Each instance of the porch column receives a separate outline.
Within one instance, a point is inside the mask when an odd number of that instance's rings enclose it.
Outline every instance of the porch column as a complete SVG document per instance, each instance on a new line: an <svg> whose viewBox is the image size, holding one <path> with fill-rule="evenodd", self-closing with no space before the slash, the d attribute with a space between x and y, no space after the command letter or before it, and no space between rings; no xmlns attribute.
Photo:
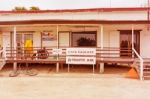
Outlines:
<svg viewBox="0 0 150 99"><path fill-rule="evenodd" d="M13 53L16 53L16 30L16 26L14 26L13 31L13 43L14 47L13 45L14 49ZM14 62L13 65L13 70L16 71L17 69L17 62ZM15 58L13 59L16 59L16 54L14 56Z"/></svg>
<svg viewBox="0 0 150 99"><path fill-rule="evenodd" d="M134 51L133 53L134 45L134 25L132 25L132 45L131 45L132 47L131 51L132 49L132 57L134 57Z"/></svg>
<svg viewBox="0 0 150 99"><path fill-rule="evenodd" d="M102 51L104 47L103 42L103 31L104 33L103 25L101 25L100 28L100 43L101 49ZM104 63L100 63L100 73L103 73L104 71ZM103 53L103 51L100 52ZM103 58L100 59L103 60ZM102 56L102 55L101 54L101 56Z"/></svg>
<svg viewBox="0 0 150 99"><path fill-rule="evenodd" d="M57 31L56 29L57 33L57 48L59 48L59 39L58 41L59 37L59 26L57 24Z"/></svg>
<svg viewBox="0 0 150 99"><path fill-rule="evenodd" d="M57 24L57 30L56 28L57 36L57 50L59 47L59 39L58 41L59 37L58 34L59 36L59 26ZM59 72L59 62L56 63L56 72ZM57 62L59 60L58 54L57 56Z"/></svg>
<svg viewBox="0 0 150 99"><path fill-rule="evenodd" d="M100 34L101 33L100 37L102 38L100 40L101 44L100 42L101 48L102 50L104 46L103 45L103 25L101 25L101 29L100 32L101 30Z"/></svg>

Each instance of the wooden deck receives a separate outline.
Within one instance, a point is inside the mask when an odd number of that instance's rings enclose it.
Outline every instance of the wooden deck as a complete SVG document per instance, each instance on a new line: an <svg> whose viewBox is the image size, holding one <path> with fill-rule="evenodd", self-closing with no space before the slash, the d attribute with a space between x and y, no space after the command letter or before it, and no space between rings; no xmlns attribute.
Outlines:
<svg viewBox="0 0 150 99"><path fill-rule="evenodd" d="M123 58L119 57L121 58L97 58L97 63L133 63L134 62L134 58Z"/></svg>
<svg viewBox="0 0 150 99"><path fill-rule="evenodd" d="M34 63L51 64L56 64L56 72L60 71L59 70L59 67L63 66L63 64L66 64L66 58L68 55L66 53L66 48L62 48L62 53L57 56L53 54L53 48L46 48L46 52L44 53L40 53L38 52L44 49L34 47L33 50L34 53L28 53L19 54L17 51L17 50L10 48L11 49L7 49L6 58L6 63ZM87 57L96 57L96 65L93 64L93 74L94 72L94 66L95 66L101 70L103 70L104 66L100 63L111 63L115 64L119 63L128 64L132 64L134 62L134 58L130 57L132 56L132 50L130 49L111 48L106 48L102 49L100 48L96 48L96 54L93 54L89 56L88 55L87 53ZM48 55L46 59L40 59L43 58L38 56L42 54ZM72 55L78 57L83 57L83 55ZM68 66L68 72L69 70L69 64ZM14 64L14 68L16 67ZM123 52L125 53L120 53ZM29 56L28 58L26 57ZM24 52L23 50L22 52ZM32 54L32 56L30 55Z"/></svg>
<svg viewBox="0 0 150 99"><path fill-rule="evenodd" d="M15 59L9 59L5 61L8 63L15 63L13 62L22 63L64 63L65 64L66 63L66 59L64 58L52 59L54 58L49 58L47 59L19 59L13 60ZM133 58L123 58L119 57L121 58L96 58L96 62L97 64L102 63L133 63L135 59ZM150 59L146 59L145 61L149 61L150 63Z"/></svg>

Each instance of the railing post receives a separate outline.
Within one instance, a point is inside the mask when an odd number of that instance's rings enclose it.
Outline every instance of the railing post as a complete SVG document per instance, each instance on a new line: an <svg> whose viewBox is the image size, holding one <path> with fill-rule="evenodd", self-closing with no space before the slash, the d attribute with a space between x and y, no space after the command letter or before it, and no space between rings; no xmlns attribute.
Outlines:
<svg viewBox="0 0 150 99"><path fill-rule="evenodd" d="M59 37L58 34L59 36L59 29L58 24L56 29L57 35L57 50L59 47L59 39L58 41ZM59 55L57 53L57 59L56 68L56 72L59 72L59 64L58 59L59 61Z"/></svg>
<svg viewBox="0 0 150 99"><path fill-rule="evenodd" d="M16 26L14 26L13 31L13 36L14 40L13 38L13 43L14 47L13 45L14 49L14 52L12 53L16 53ZM16 54L14 54L15 56L15 60L16 58Z"/></svg>
<svg viewBox="0 0 150 99"><path fill-rule="evenodd" d="M143 78L143 58L140 62L140 79L142 82Z"/></svg>
<svg viewBox="0 0 150 99"><path fill-rule="evenodd" d="M103 43L103 25L101 25L101 33L100 31L101 35L100 38L101 36L101 41L100 46L101 44L101 48L102 50L104 46Z"/></svg>
<svg viewBox="0 0 150 99"><path fill-rule="evenodd" d="M131 42L132 46L131 44L133 50L134 48L134 27L132 23L132 44ZM132 59L134 57L134 53L132 49Z"/></svg>

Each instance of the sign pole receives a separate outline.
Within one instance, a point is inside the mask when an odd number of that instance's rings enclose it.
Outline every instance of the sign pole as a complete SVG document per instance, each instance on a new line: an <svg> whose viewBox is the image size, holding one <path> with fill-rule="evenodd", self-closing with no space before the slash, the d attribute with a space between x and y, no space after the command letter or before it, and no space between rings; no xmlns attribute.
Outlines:
<svg viewBox="0 0 150 99"><path fill-rule="evenodd" d="M68 64L68 74L70 71L70 64Z"/></svg>
<svg viewBox="0 0 150 99"><path fill-rule="evenodd" d="M93 66L93 75L95 72L94 63Z"/></svg>
<svg viewBox="0 0 150 99"><path fill-rule="evenodd" d="M57 53L57 57L56 70L57 74L59 71L59 64L58 59L59 61L58 55ZM58 35L59 30L58 29L58 24L57 26L57 30L56 28L57 32L57 50L59 47L59 41L58 38L59 40Z"/></svg>

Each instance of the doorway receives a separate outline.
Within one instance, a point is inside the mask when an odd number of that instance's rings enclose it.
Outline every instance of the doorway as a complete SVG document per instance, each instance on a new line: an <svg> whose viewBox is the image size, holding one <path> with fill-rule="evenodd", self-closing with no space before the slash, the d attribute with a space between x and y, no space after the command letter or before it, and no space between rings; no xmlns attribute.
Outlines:
<svg viewBox="0 0 150 99"><path fill-rule="evenodd" d="M132 30L120 30L120 57L132 57ZM134 47L136 51L140 54L140 30L134 30Z"/></svg>
<svg viewBox="0 0 150 99"><path fill-rule="evenodd" d="M29 39L33 45L33 33L17 33L16 37L17 47L16 46L17 51L17 55L20 56L24 54L25 47L27 42L28 42Z"/></svg>

